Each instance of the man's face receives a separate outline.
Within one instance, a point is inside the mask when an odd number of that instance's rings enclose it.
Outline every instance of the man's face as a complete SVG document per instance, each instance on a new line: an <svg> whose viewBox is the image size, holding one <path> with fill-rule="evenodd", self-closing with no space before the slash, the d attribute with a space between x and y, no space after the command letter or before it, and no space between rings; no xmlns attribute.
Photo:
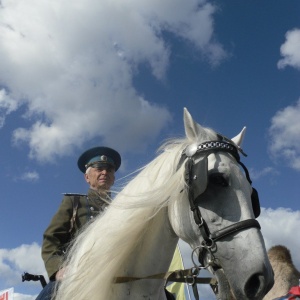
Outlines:
<svg viewBox="0 0 300 300"><path fill-rule="evenodd" d="M115 176L115 172L114 168L108 165L109 166L104 166L90 167L88 171L85 175L85 178L90 187L96 190L110 190L111 186L114 184Z"/></svg>

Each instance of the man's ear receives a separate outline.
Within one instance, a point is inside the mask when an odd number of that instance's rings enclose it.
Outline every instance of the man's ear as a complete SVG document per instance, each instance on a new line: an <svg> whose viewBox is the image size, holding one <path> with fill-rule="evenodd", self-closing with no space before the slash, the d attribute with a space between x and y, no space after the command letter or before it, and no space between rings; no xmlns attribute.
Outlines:
<svg viewBox="0 0 300 300"><path fill-rule="evenodd" d="M85 173L84 176L85 181L88 183L89 183L89 177L87 173Z"/></svg>

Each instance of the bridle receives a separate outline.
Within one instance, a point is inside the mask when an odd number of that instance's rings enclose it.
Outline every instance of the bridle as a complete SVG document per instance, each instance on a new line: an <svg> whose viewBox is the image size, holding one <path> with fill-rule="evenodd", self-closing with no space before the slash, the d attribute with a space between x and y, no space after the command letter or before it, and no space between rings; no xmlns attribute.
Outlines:
<svg viewBox="0 0 300 300"><path fill-rule="evenodd" d="M211 232L206 222L202 216L200 208L196 201L197 197L194 196L194 192L193 183L195 179L194 169L198 166L195 162L195 156L202 152L206 154L205 160L210 153L222 152L226 152L232 155L238 163L243 169L248 182L252 185L248 170L244 164L240 160L239 152L246 156L242 149L224 136L217 134L220 140L204 142L198 145L194 144L187 146L181 155L179 162L177 166L177 171L185 162L185 179L188 192L188 197L190 208L193 213L194 220L198 227L203 238L201 245L192 250L192 259L194 267L188 269L152 275L144 277L116 277L115 283L122 283L144 279L166 279L166 285L168 281L179 282L184 282L193 287L195 299L199 299L197 284L201 283L208 284L212 287L214 293L218 293L218 282L213 278L198 278L201 269L206 269L211 266L215 270L222 267L217 262L213 254L213 249L215 246L215 242L239 231L251 228L261 228L259 222L255 219L247 219L228 226L216 231ZM252 205L254 209L255 218L259 216L260 210L258 195L256 190L252 187ZM204 266L202 252L207 251L210 256L208 263ZM194 261L194 253L199 250L198 260L200 265Z"/></svg>
<svg viewBox="0 0 300 300"><path fill-rule="evenodd" d="M197 178L194 171L197 165L195 162L195 157L201 153L205 153L206 157L203 159L207 159L209 154L219 152L225 152L231 154L242 168L249 183L252 184L248 170L244 164L240 160L239 151L245 156L247 156L242 149L235 144L230 140L219 134L218 135L219 140L204 142L198 145L194 144L187 146L185 150L182 153L177 170L186 160L185 167L185 180L187 185L190 208L193 213L194 220L198 227L203 238L201 245L193 249L192 259L195 267L193 269L193 274L194 280L198 275L201 269L206 269L211 266L213 270L221 268L214 256L212 249L214 249L216 241L220 240L237 232L250 228L261 228L259 222L255 219L249 219L238 222L218 230L211 232L207 223L201 213L200 207L196 202L197 197L194 196L194 192L193 183ZM260 213L258 195L256 190L252 187L252 206L254 206L254 212L256 218ZM200 298L196 287L196 281L192 280L191 286L192 284L196 300ZM199 249L199 254L198 259L201 265L201 266L194 262L193 254ZM207 251L209 255L208 263L204 266L203 251ZM214 292L216 292L217 286L213 287Z"/></svg>

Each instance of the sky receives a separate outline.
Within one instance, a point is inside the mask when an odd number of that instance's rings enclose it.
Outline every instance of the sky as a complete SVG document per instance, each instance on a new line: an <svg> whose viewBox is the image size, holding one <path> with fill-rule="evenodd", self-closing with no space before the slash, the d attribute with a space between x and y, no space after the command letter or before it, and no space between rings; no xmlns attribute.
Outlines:
<svg viewBox="0 0 300 300"><path fill-rule="evenodd" d="M300 219L299 197L300 187L300 2L296 0L243 0L210 1L206 0L154 0L150 1L132 0L76 0L70 1L52 0L0 0L0 164L1 198L0 290L14 287L15 300L33 300L42 288L39 282L21 282L23 272L46 275L40 253L43 232L60 204L64 192L85 193L88 188L76 164L80 154L87 149L99 145L116 148L122 154L122 166L117 173L116 190L124 177L153 159L159 147L167 138L184 136L183 119L183 107L187 108L198 123L211 128L231 138L247 127L243 148L248 155L241 160L248 167L254 186L259 192L262 211L259 221L267 248L281 243L290 249L295 266L300 269L299 237ZM199 287L200 299L209 300L214 299L211 291L206 287ZM190 264L190 248L183 244L182 251L186 265Z"/></svg>

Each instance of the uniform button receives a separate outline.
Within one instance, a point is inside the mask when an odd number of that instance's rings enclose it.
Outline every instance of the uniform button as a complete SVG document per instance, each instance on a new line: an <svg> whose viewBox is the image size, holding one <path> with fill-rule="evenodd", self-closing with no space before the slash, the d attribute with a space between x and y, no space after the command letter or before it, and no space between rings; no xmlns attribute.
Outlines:
<svg viewBox="0 0 300 300"><path fill-rule="evenodd" d="M93 211L94 211L94 207L90 207L90 210Z"/></svg>
<svg viewBox="0 0 300 300"><path fill-rule="evenodd" d="M95 217L91 216L90 215L90 219L93 219Z"/></svg>

